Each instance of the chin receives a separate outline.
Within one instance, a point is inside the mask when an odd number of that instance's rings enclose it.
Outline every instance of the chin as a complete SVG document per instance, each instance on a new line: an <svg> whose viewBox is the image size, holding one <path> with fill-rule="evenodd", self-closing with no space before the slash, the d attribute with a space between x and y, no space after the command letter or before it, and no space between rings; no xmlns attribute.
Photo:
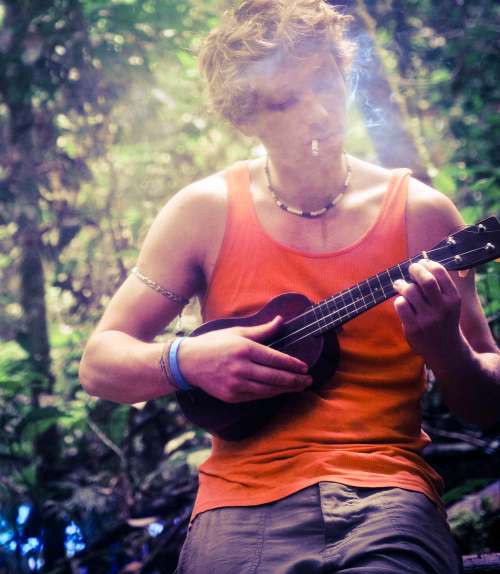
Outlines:
<svg viewBox="0 0 500 574"><path fill-rule="evenodd" d="M319 140L319 153L317 156L313 155L312 150L310 145L308 146L310 155L314 159L320 159L331 156L333 154L342 152L344 147L344 138L339 136L335 137L330 137L323 140Z"/></svg>

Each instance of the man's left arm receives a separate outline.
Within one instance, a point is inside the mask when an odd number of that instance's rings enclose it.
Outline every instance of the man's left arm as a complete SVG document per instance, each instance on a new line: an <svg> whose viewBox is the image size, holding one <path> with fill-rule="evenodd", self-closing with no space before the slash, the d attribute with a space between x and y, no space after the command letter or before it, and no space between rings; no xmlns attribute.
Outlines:
<svg viewBox="0 0 500 574"><path fill-rule="evenodd" d="M456 273L450 273L437 262L423 260L409 268L414 283L396 282L395 287L399 294L394 303L409 343L415 352L421 355L434 373L441 386L444 399L451 411L465 421L487 427L500 420L500 352L493 338L476 291L473 270L462 278ZM409 247L414 254L430 248L448 234L464 224L459 212L448 198L413 179L408 205L408 235Z"/></svg>

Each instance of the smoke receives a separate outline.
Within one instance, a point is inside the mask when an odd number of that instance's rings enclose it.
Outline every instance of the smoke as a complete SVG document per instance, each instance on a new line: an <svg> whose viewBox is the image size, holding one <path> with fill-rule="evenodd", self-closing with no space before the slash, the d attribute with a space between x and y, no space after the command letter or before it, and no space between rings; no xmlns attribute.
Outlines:
<svg viewBox="0 0 500 574"><path fill-rule="evenodd" d="M353 40L357 46L356 54L347 80L348 98L348 106L357 105L363 112L366 127L371 128L380 126L385 123L383 109L377 105L375 98L370 95L374 93L373 87L376 82L377 77L378 63L374 53L373 39L366 33L359 33Z"/></svg>

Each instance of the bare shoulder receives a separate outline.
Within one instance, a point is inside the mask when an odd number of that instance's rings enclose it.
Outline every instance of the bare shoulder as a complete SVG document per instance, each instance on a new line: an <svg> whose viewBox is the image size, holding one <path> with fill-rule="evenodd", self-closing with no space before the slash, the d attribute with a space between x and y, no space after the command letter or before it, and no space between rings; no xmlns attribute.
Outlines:
<svg viewBox="0 0 500 574"><path fill-rule="evenodd" d="M350 156L349 157L349 162L351 166L353 174L352 185L353 189L363 190L377 188L381 188L384 192L391 176L392 171L375 164Z"/></svg>
<svg viewBox="0 0 500 574"><path fill-rule="evenodd" d="M179 191L170 199L160 211L149 231L144 242L139 259L139 264L144 264L148 258L178 261L182 260L191 265L200 265L204 258L204 251L210 239L217 230L224 227L227 205L227 189L223 172L219 172L192 183Z"/></svg>
<svg viewBox="0 0 500 574"><path fill-rule="evenodd" d="M188 185L175 194L172 198L166 205L174 201L187 207L190 206L198 213L217 207L224 207L227 196L227 186L223 170L204 178L196 181Z"/></svg>
<svg viewBox="0 0 500 574"><path fill-rule="evenodd" d="M407 206L407 222L408 240L410 253L415 253L419 251L428 249L441 240L448 234L464 225L464 221L454 203L446 195L418 180L412 177L409 182Z"/></svg>
<svg viewBox="0 0 500 574"><path fill-rule="evenodd" d="M219 223L219 217L224 217L227 203L227 187L223 171L219 172L203 179L193 182L176 193L166 204L160 212L158 217L160 224L167 220L171 223L173 218L177 226L192 225L202 222L204 226Z"/></svg>

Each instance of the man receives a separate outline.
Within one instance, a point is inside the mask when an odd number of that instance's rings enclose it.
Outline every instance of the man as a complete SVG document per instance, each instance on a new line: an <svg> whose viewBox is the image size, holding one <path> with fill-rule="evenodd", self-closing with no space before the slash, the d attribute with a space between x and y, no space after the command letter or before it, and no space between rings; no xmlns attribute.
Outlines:
<svg viewBox="0 0 500 574"><path fill-rule="evenodd" d="M419 455L428 438L420 429L419 400L424 390L423 361L436 373L449 407L463 419L486 425L497 421L496 400L499 396L500 357L479 304L471 272L467 277L451 276L440 264L426 260L411 266L412 282L396 281L397 298L374 308L345 325L339 336L341 359L336 375L318 391L310 391L311 377L304 362L261 344L278 331L284 319L279 316L262 325L224 329L158 344L152 340L178 312L183 302L196 294L200 299L204 319L253 314L274 296L287 291L301 292L316 302L432 246L464 222L448 198L413 179L405 170L389 171L344 154L346 92L344 78L352 47L342 36L348 18L321 0L248 0L223 18L221 26L210 34L200 55L214 108L246 135L258 137L267 150L267 157L240 163L183 189L162 209L144 241L135 273L119 288L88 344L81 364L81 382L91 395L131 404L193 387L232 403L292 393L294 399L262 430L238 443L214 438L212 455L200 468L200 487L189 534L178 565L180 574L331 572L352 573L459 572L461 567L452 544L440 503L441 480Z"/></svg>

